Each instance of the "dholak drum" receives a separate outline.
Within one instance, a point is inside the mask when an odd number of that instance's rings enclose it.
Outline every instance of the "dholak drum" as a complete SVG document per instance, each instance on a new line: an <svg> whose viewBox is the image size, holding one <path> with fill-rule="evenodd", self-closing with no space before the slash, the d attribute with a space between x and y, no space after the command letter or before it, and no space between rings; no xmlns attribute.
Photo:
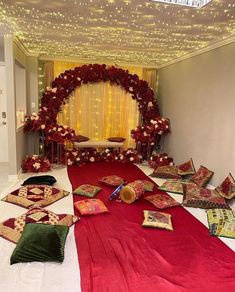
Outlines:
<svg viewBox="0 0 235 292"><path fill-rule="evenodd" d="M120 197L123 202L130 204L132 203L141 197L144 192L144 183L140 181L135 181L131 183L130 183L122 188L120 192Z"/></svg>

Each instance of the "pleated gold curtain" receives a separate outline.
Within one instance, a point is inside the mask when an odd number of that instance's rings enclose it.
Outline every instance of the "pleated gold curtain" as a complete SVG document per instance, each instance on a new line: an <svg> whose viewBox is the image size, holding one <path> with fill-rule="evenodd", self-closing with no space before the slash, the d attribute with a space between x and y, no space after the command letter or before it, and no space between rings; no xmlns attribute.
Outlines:
<svg viewBox="0 0 235 292"><path fill-rule="evenodd" d="M138 105L136 101L132 99L130 94L126 93L120 86L111 85L110 82L98 82L100 83L89 84L85 84L75 90L73 94L70 96L67 104L63 106L62 111L58 114L57 119L59 123L66 125L74 129L77 134L86 136L93 140L105 140L110 137L126 137L125 148L131 147L135 147L135 143L130 134L131 129L134 129L139 123L139 114ZM122 67L122 69L127 70L132 74L137 74L139 78L151 81L150 86L154 89L156 81L156 69L151 69L143 70L143 68L127 67ZM54 75L55 77L67 70L84 64L82 64L67 62L62 62L54 61ZM45 78L47 74L45 71Z"/></svg>

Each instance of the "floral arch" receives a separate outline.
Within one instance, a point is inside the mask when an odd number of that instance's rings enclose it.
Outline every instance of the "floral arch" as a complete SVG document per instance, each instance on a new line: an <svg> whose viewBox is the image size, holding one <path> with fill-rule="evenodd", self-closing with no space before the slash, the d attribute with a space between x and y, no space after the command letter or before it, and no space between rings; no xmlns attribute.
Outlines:
<svg viewBox="0 0 235 292"><path fill-rule="evenodd" d="M75 134L74 130L58 124L56 119L58 113L61 109L61 106L66 103L70 95L75 89L83 84L100 82L101 81L107 82L108 81L112 84L120 86L128 92L138 103L138 107L142 118L142 122L144 125L150 122L150 120L160 115L159 112L156 99L155 99L153 90L149 87L147 82L139 79L139 77L135 74L129 74L129 72L120 68L114 66L108 67L105 65L91 64L89 65L83 65L72 70L68 70L63 73L52 82L52 88L47 88L43 94L41 101L41 106L38 114L34 113L29 117L27 119L25 126L25 131L32 131L41 130L44 134L46 139L52 139L59 142L65 140L71 140Z"/></svg>
<svg viewBox="0 0 235 292"><path fill-rule="evenodd" d="M73 141L75 137L75 130L57 123L57 115L61 110L62 105L66 103L70 95L75 89L83 84L101 82L110 82L111 84L120 86L130 94L133 99L137 101L139 110L142 118L142 124L131 131L131 136L135 141L145 145L148 143L154 144L155 137L169 131L169 120L159 116L159 112L157 102L154 96L153 90L149 87L147 82L139 79L139 77L135 74L131 74L126 70L113 66L109 66L97 64L90 64L77 67L72 70L67 70L56 78L52 83L52 87L48 87L44 92L41 100L41 104L39 112L26 117L24 129L25 132L38 131L42 134L44 141L52 141L58 143L63 144L67 141ZM65 153L65 156L71 156L71 153ZM76 154L73 160L76 158L77 154Z"/></svg>

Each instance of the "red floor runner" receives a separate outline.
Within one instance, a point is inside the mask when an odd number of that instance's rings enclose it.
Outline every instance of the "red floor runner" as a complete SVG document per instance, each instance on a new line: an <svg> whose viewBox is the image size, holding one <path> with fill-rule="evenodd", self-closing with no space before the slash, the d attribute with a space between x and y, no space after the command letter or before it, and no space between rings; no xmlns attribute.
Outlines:
<svg viewBox="0 0 235 292"><path fill-rule="evenodd" d="M99 291L119 292L124 291L138 292L169 291L235 291L235 253L217 238L210 236L207 228L182 207L166 209L165 213L171 213L173 222L174 231L169 231L158 229L150 229L141 227L143 219L143 210L156 210L156 208L142 198L138 201L130 205L119 202L110 202L108 198L114 188L102 185L102 191L95 197L102 200L109 209L111 213L86 217L82 217L75 227L75 235L81 274L82 292ZM104 176L115 174L125 178L129 182L139 179L150 179L134 165L116 163L99 163L95 164L88 164L82 167L68 166L68 173L73 189L84 183L99 185L98 179ZM74 196L74 202L86 197Z"/></svg>

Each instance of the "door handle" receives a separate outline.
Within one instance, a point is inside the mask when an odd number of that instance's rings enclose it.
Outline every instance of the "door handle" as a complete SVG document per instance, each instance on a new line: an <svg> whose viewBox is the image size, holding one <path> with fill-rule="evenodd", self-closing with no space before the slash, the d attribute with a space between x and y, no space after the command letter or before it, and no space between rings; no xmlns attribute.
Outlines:
<svg viewBox="0 0 235 292"><path fill-rule="evenodd" d="M2 123L2 125L6 125L7 124L4 120Z"/></svg>

